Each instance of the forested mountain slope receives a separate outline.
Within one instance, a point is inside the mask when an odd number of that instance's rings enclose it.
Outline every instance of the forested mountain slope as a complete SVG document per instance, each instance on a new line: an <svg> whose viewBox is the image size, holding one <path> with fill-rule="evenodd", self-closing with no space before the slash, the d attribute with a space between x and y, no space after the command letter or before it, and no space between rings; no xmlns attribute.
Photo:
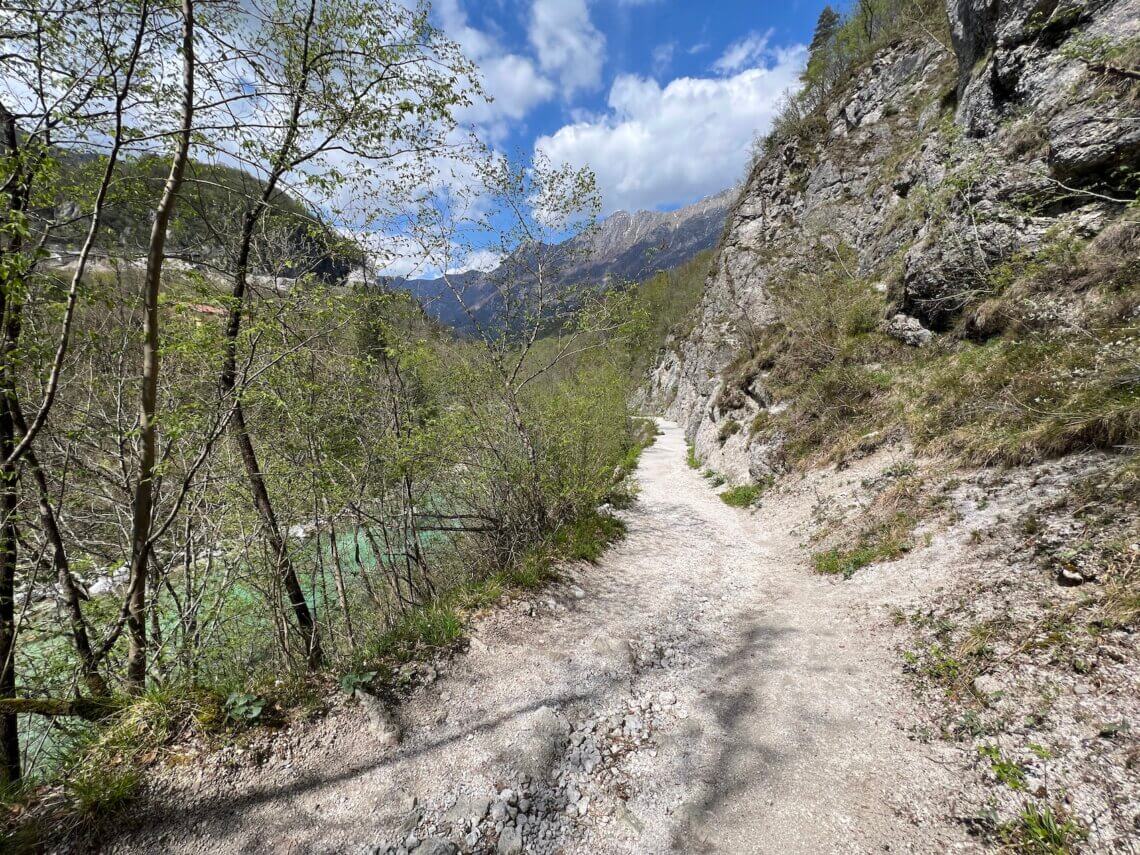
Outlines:
<svg viewBox="0 0 1140 855"><path fill-rule="evenodd" d="M250 201L264 192L265 181L248 171L218 163L191 160L187 164L184 199L172 218L169 233L171 255L192 264L218 272L232 263L232 245ZM252 261L255 271L291 279L311 273L330 284L338 284L364 262L360 248L330 227L315 208L288 188L276 190L267 201L266 222L255 245ZM149 154L123 159L101 218L97 251L100 256L142 257L149 237L153 209L165 180L166 165L161 158ZM87 222L83 205L84 196L106 168L106 156L81 149L60 148L53 152L57 171L53 191L37 215L59 221L46 242L47 249L63 264L74 259L85 237Z"/></svg>

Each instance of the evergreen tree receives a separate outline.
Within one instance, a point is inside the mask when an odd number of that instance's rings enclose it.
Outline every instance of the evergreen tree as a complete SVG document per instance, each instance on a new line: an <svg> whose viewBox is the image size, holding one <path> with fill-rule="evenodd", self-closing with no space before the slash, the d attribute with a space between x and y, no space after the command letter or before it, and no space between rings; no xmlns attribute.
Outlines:
<svg viewBox="0 0 1140 855"><path fill-rule="evenodd" d="M828 4L821 12L817 22L812 40L810 44L810 51L813 56L822 48L829 46L841 22L841 16Z"/></svg>
<svg viewBox="0 0 1140 855"><path fill-rule="evenodd" d="M801 79L810 87L826 86L827 82L827 71L830 67L835 37L842 23L842 19L839 13L828 4L820 13L809 49L809 60Z"/></svg>

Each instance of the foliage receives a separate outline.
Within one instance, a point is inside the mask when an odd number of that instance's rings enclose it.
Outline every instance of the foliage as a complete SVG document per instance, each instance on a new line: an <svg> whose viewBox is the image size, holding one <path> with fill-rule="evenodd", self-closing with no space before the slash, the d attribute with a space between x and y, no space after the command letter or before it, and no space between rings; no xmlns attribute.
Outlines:
<svg viewBox="0 0 1140 855"><path fill-rule="evenodd" d="M942 503L940 496L930 494L926 477L911 474L908 467L892 466L882 474L890 482L881 488L869 505L842 529L837 544L833 533L830 539L836 544L813 554L812 563L817 572L850 578L859 570L876 562L894 560L913 548L913 532L918 523L937 512Z"/></svg>
<svg viewBox="0 0 1140 855"><path fill-rule="evenodd" d="M702 464L696 454L694 446L690 443L687 443L686 448L686 462L689 468L696 470L700 469Z"/></svg>
<svg viewBox="0 0 1140 855"><path fill-rule="evenodd" d="M762 369L774 397L791 403L786 412L766 416L752 426L755 436L787 436L783 452L794 460L835 458L905 432L923 449L950 452L980 463L1023 463L1080 449L1129 447L1140 441L1140 392L1136 383L1140 331L1135 320L1136 270L1140 252L1132 215L1126 213L1087 246L1061 237L1030 254L993 267L958 330L919 352L889 338L876 329L887 304L865 280L853 275L854 262L845 246L819 248L825 262L772 285L776 319L727 373L726 385L747 385ZM1079 322L1068 317L1054 295L1071 290L1090 294Z"/></svg>
<svg viewBox="0 0 1140 855"><path fill-rule="evenodd" d="M722 501L731 507L744 508L754 506L770 485L771 481L736 486L728 489L719 494Z"/></svg>
<svg viewBox="0 0 1140 855"><path fill-rule="evenodd" d="M413 609L388 630L377 642L374 654L382 658L390 658L403 662L451 645L461 637L463 625L459 612L447 602L437 602Z"/></svg>
<svg viewBox="0 0 1140 855"><path fill-rule="evenodd" d="M722 474L710 468L706 468L702 474L712 487L719 487L725 483L726 479Z"/></svg>
<svg viewBox="0 0 1140 855"><path fill-rule="evenodd" d="M65 2L52 26L34 4L13 7L14 46L0 60L27 102L4 112L0 172L6 183L0 267L6 319L0 367L0 492L11 512L0 541L0 697L99 700L117 712L95 721L4 716L0 777L18 798L53 789L82 811L110 811L125 803L142 768L179 726L226 733L228 724L271 724L288 704L308 705L322 666L353 686L386 664L449 646L461 637L465 607L550 578L559 559L595 560L623 528L596 508L633 499L626 477L649 436L626 405L639 355L658 345L642 336L646 313L633 292L606 297L580 289L553 297L523 273L558 254L562 237L589 230L596 202L591 173L454 146L455 112L481 94L473 67L431 23L426 6L379 0L208 6L201 22L176 7ZM428 192L451 196L446 174L458 168L475 175L488 206L471 205L462 224L509 250L514 277L502 283L510 323L481 337L459 339L371 277L344 278L366 251L344 235L401 228L429 260L455 248ZM693 272L685 299L648 287L641 301L668 304L678 320L695 297ZM174 56L210 66L193 91ZM188 139L188 156L162 154L156 140ZM17 589L28 605L16 620ZM175 211L167 229L158 209ZM184 182L165 180L185 167Z"/></svg>
<svg viewBox="0 0 1140 855"><path fill-rule="evenodd" d="M682 339L691 331L696 311L712 262L715 250L705 250L676 268L660 272L632 287L633 310L644 321L629 342L629 372L639 384L659 358L661 347L674 339Z"/></svg>
<svg viewBox="0 0 1140 855"><path fill-rule="evenodd" d="M1015 790L1025 790L1025 772L1021 765L1007 759L1001 752L997 745L982 745L978 750L982 757L989 761L991 770L1000 782Z"/></svg>
<svg viewBox="0 0 1140 855"><path fill-rule="evenodd" d="M365 671L363 672L348 672L342 675L338 680L338 684L344 693L351 696L357 689L362 688L370 684L377 676L378 672L374 671Z"/></svg>
<svg viewBox="0 0 1140 855"><path fill-rule="evenodd" d="M794 272L773 286L772 299L776 309L776 323L763 329L754 346L730 372L735 386L747 386L762 369L767 372L766 382L777 399L792 402L788 411L753 422L752 436L783 434L789 437L785 452L795 459L813 456L839 442L869 432L876 420L878 406L892 386L892 376L883 366L884 357L907 355L877 329L884 302L868 283L851 274L855 263L850 247L820 243L812 257L823 260L818 266Z"/></svg>
<svg viewBox="0 0 1140 855"><path fill-rule="evenodd" d="M847 14L842 15L828 5L821 11L810 46L808 62L801 77L804 86L799 92L786 98L759 150L761 154L770 154L783 144L793 141L810 150L822 141L827 131L824 109L852 79L857 71L885 46L894 41L910 37L931 41L949 50L949 20L945 5L937 0L855 0Z"/></svg>
<svg viewBox="0 0 1140 855"><path fill-rule="evenodd" d="M227 697L223 706L226 717L235 723L249 723L257 721L260 717L265 707L265 700L259 696L247 693L234 692Z"/></svg>
<svg viewBox="0 0 1140 855"><path fill-rule="evenodd" d="M1023 808L1017 821L1001 828L1001 836L1011 850L1024 855L1068 855L1076 850L1076 846L1085 835L1085 830L1072 818L1056 811L1048 805L1041 807L1029 801Z"/></svg>

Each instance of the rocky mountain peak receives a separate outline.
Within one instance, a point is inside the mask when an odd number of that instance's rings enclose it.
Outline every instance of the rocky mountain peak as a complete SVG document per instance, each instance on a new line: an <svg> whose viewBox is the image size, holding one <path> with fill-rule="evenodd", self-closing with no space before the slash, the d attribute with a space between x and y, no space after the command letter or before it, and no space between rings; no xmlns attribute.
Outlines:
<svg viewBox="0 0 1140 855"><path fill-rule="evenodd" d="M721 235L729 208L739 192L739 188L731 188L672 211L618 211L603 219L593 231L575 240L581 244L570 254L579 261L559 274L564 280L601 286L609 283L641 281L659 270L676 267L714 245ZM394 286L408 291L418 298L431 314L448 325L462 329L471 323L441 279L395 280ZM486 273L476 271L460 274L458 278L465 291L465 298L481 322L493 318L496 310L493 270Z"/></svg>

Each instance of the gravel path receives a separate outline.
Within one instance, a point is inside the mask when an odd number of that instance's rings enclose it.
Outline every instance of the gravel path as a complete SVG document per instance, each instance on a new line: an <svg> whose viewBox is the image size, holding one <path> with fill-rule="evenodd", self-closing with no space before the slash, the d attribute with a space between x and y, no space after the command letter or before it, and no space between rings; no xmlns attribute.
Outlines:
<svg viewBox="0 0 1140 855"><path fill-rule="evenodd" d="M572 568L568 581L497 612L475 625L471 651L454 660L398 710L402 736L396 748L384 745L391 729L382 712L353 706L280 738L279 754L262 765L178 774L155 796L143 829L121 839L114 851L179 853L446 852L655 853L661 852L798 853L966 850L970 839L938 818L948 810L936 801L953 788L952 770L935 756L937 747L910 740L902 728L908 703L883 606L893 595L889 572L868 583L841 584L810 573L801 541L820 485L784 489L753 513L729 508L686 463L683 436L678 426L662 421L663 433L641 459L639 502L625 514L629 535L595 566ZM857 471L832 485L833 491L856 490ZM912 597L922 580L908 579L901 586Z"/></svg>

